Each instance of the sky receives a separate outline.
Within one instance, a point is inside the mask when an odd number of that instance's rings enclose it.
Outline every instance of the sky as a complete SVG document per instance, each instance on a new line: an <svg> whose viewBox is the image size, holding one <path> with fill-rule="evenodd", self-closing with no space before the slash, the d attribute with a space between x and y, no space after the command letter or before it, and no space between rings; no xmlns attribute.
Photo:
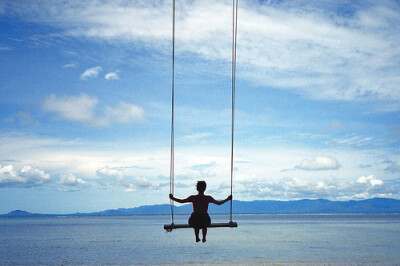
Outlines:
<svg viewBox="0 0 400 266"><path fill-rule="evenodd" d="M86 212L169 203L170 177L172 38L172 1L152 0L121 1L1 0L0 8L0 214L17 209L41 213L61 213ZM233 196L235 200L293 200L300 199L359 200L377 197L400 198L400 1L333 0L319 1L269 1L241 0L238 5ZM182 198L194 193L196 180L205 180L208 185L207 192L218 199L226 198L230 192L232 2L223 0L176 0L175 80L175 196Z"/></svg>

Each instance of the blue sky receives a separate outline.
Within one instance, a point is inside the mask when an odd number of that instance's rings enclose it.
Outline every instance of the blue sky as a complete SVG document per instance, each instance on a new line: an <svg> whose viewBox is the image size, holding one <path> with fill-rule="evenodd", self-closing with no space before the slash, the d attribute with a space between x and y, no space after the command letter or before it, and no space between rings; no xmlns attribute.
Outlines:
<svg viewBox="0 0 400 266"><path fill-rule="evenodd" d="M171 93L172 1L6 1L0 1L0 213L21 209L33 212L61 213L94 211L151 204L168 203ZM235 140L234 198L239 200L324 198L334 200L362 199L376 197L400 198L400 5L399 1L239 1L238 30ZM231 1L182 1L176 3L175 181L177 198L193 193L196 180L207 180L209 194L221 199L229 194L231 54Z"/></svg>

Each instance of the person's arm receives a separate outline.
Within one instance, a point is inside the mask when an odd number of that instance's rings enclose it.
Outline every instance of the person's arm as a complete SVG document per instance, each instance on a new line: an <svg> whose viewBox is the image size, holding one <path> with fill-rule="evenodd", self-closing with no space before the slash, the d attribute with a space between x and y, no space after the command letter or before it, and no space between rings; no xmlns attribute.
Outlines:
<svg viewBox="0 0 400 266"><path fill-rule="evenodd" d="M179 203L185 203L192 202L188 199L191 197L189 197L185 199L179 199L174 197L173 194L169 194L169 197L170 199Z"/></svg>
<svg viewBox="0 0 400 266"><path fill-rule="evenodd" d="M224 200L219 201L214 199L215 198L211 197L210 202L215 204L217 205L221 205L231 200L232 200L232 195L229 196Z"/></svg>

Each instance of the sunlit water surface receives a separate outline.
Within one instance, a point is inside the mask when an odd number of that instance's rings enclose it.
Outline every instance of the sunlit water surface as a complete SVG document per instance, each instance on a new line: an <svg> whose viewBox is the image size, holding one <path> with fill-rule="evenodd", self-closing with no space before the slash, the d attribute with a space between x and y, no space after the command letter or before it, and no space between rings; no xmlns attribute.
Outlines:
<svg viewBox="0 0 400 266"><path fill-rule="evenodd" d="M235 215L234 220L238 222L238 228L210 228L206 243L196 243L192 229L179 229L167 234L163 228L163 224L170 223L172 219L168 216L91 217L68 217L0 219L0 264L59 264L189 264L258 264L343 264L400 265L400 215ZM213 222L227 222L228 216L212 216ZM185 223L188 216L177 216L174 223Z"/></svg>

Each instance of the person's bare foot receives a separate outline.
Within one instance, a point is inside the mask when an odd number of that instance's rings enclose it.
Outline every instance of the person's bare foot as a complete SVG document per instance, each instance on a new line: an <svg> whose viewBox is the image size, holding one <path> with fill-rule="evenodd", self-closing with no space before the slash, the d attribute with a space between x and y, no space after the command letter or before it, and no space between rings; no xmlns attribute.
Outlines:
<svg viewBox="0 0 400 266"><path fill-rule="evenodd" d="M202 240L203 243L206 242L206 238L204 237Z"/></svg>
<svg viewBox="0 0 400 266"><path fill-rule="evenodd" d="M199 242L200 240L200 238L196 238L196 242Z"/></svg>

